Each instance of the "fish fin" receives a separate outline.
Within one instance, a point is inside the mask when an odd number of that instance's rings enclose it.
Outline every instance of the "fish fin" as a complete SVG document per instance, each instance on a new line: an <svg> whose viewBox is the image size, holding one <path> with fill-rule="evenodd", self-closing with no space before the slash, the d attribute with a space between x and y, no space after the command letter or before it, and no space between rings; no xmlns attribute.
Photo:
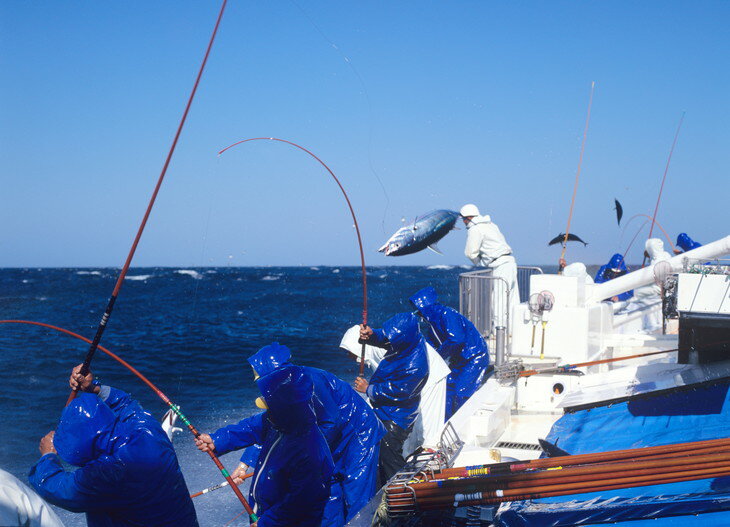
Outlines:
<svg viewBox="0 0 730 527"><path fill-rule="evenodd" d="M385 252L387 250L388 244L388 242L378 249L378 252Z"/></svg>
<svg viewBox="0 0 730 527"><path fill-rule="evenodd" d="M542 450L546 453L549 458L566 456L571 454L560 448L555 444L547 441L543 439L538 439L538 442Z"/></svg>
<svg viewBox="0 0 730 527"><path fill-rule="evenodd" d="M438 254L443 255L443 254L436 244L432 244L432 245L427 246L427 248Z"/></svg>

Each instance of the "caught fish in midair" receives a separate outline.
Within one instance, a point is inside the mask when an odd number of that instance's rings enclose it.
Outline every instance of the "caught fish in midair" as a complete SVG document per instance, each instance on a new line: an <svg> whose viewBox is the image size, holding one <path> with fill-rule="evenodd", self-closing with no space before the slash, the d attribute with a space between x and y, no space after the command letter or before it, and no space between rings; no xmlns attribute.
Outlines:
<svg viewBox="0 0 730 527"><path fill-rule="evenodd" d="M614 209L616 212L617 222L620 227L620 222L622 218L623 214L623 209L620 203L617 199L614 199L615 203L615 207Z"/></svg>
<svg viewBox="0 0 730 527"><path fill-rule="evenodd" d="M400 256L415 253L427 248L441 254L436 245L449 231L453 230L456 220L461 216L458 212L447 210L436 210L418 217L411 223L405 225L395 232L382 247L377 251L384 252L386 256Z"/></svg>
<svg viewBox="0 0 730 527"><path fill-rule="evenodd" d="M550 246L560 243L562 246L565 241L565 233L561 233L551 240L548 244ZM589 244L583 241L580 237L574 234L570 233L567 237L567 241L573 241L583 243L585 247Z"/></svg>

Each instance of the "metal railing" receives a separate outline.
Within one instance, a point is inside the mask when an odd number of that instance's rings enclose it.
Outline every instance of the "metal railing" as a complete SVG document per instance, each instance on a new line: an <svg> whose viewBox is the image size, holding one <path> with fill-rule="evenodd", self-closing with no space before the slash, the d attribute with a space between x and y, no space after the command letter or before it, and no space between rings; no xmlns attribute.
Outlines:
<svg viewBox="0 0 730 527"><path fill-rule="evenodd" d="M459 284L460 312L472 322L483 337L487 339L495 336L496 354L496 363L501 363L506 357L505 352L510 334L512 312L515 306L511 305L511 291L506 280L500 277L493 276L493 270L488 268L462 273L459 277ZM520 302L526 301L529 296L529 287L530 275L544 273L540 267L517 267L517 284Z"/></svg>

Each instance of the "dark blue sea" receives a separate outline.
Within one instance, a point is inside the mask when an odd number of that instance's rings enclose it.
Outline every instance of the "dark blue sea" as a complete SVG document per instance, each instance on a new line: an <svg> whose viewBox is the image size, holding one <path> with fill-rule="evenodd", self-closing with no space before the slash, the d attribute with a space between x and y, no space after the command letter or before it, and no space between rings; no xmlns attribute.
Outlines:
<svg viewBox="0 0 730 527"><path fill-rule="evenodd" d="M267 267L263 268L133 268L124 283L102 344L135 366L175 402L200 431L210 431L254 413L257 393L246 358L262 346L277 340L291 348L296 363L327 369L346 380L353 380L358 370L349 353L337 347L344 331L361 321L362 295L359 267ZM54 429L69 392L68 379L71 368L83 360L89 345L68 336L44 328L4 323L0 327L0 370L2 378L0 397L0 467L27 481L27 472L39 457L38 442L49 430ZM0 269L0 319L25 319L53 324L92 338L115 282L119 269ZM436 268L412 267L369 268L369 318L374 327L395 312L410 311L408 296L425 285L435 286L445 304L458 308L458 267L440 266ZM114 361L98 351L91 368L102 382L132 393L152 414L161 416L167 408L148 387ZM176 434L174 444L191 493L223 480L208 456L197 451L188 431ZM239 513L242 507L230 490L225 488L194 499L201 526L222 526ZM57 510L67 526L85 525L84 515ZM230 471L237 465L239 457L234 452L221 458Z"/></svg>

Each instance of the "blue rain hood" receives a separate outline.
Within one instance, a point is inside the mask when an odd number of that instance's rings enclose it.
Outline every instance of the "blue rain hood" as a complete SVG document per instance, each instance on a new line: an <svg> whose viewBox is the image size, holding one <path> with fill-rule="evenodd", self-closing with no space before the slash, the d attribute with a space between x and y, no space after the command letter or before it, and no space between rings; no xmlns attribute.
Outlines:
<svg viewBox="0 0 730 527"><path fill-rule="evenodd" d="M54 437L54 445L60 457L70 464L80 467L103 454L111 454L112 440L117 422L117 418L109 407L95 395L83 393L64 409Z"/></svg>
<svg viewBox="0 0 730 527"><path fill-rule="evenodd" d="M619 253L617 253L612 256L607 265L611 269L623 270L627 270L624 260L624 256Z"/></svg>
<svg viewBox="0 0 730 527"><path fill-rule="evenodd" d="M267 417L276 429L282 432L294 434L307 431L317 421L312 407L313 383L311 379L300 366L286 365L258 378L257 384L264 400L268 406Z"/></svg>
<svg viewBox="0 0 730 527"><path fill-rule="evenodd" d="M410 297L410 301L419 311L428 306L437 302L438 298L437 293L434 288L430 286L422 289Z"/></svg>
<svg viewBox="0 0 730 527"><path fill-rule="evenodd" d="M384 334L392 347L394 352L397 353L411 349L418 345L422 339L420 333L417 317L411 313L400 313L387 320L383 325Z"/></svg>
<svg viewBox="0 0 730 527"><path fill-rule="evenodd" d="M695 249L703 245L695 241L689 236L685 233L680 233L677 238L676 245L682 249L683 251L687 251Z"/></svg>
<svg viewBox="0 0 730 527"><path fill-rule="evenodd" d="M261 378L284 365L289 363L291 359L291 350L286 346L282 345L277 342L273 342L272 344L265 346L258 350L255 354L248 358L248 362Z"/></svg>

